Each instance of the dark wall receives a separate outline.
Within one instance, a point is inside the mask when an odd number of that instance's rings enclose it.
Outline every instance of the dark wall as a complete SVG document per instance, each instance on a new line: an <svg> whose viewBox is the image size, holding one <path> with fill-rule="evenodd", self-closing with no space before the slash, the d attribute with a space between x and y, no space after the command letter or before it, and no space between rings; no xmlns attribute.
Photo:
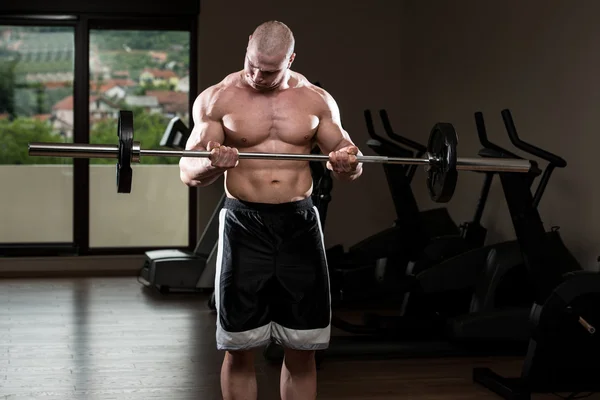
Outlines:
<svg viewBox="0 0 600 400"><path fill-rule="evenodd" d="M406 83L399 123L408 128L413 137L421 140L427 137L420 133L437 121L442 120L453 122L460 136L459 155L475 154L481 147L477 141L473 113L478 110L484 113L490 138L502 146L512 149L500 113L503 108L510 108L519 134L523 139L566 158L567 168L554 171L540 204L540 213L546 227L559 226L565 242L585 267L594 270L598 268L597 257L600 253L600 187L598 183L599 114L600 100L600 54L597 50L600 37L600 25L596 22L600 11L600 3L592 0L573 2L558 0L545 0L489 2L470 0L447 2L428 0L405 0L405 10L402 28L406 44L403 60ZM492 242L513 238L514 232L500 184L497 179L493 186L483 222L489 229L488 239ZM471 219L482 180L480 174L460 173L455 197L448 207L457 220ZM420 204L431 206L425 190L418 190ZM422 172L415 177L417 181L424 177Z"/></svg>
<svg viewBox="0 0 600 400"><path fill-rule="evenodd" d="M199 1L189 0L171 0L167 2L157 1L131 0L124 1L106 0L57 0L53 1L43 0L5 0L0 3L0 13L34 13L38 14L49 13L55 14L68 13L120 13L133 14L184 15L197 14L200 6Z"/></svg>

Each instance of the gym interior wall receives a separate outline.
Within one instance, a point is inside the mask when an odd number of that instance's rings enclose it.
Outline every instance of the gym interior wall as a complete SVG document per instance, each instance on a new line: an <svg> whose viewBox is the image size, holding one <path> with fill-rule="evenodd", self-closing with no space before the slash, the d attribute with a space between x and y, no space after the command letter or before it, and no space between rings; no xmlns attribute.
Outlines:
<svg viewBox="0 0 600 400"><path fill-rule="evenodd" d="M566 244L587 269L597 270L597 258L600 252L600 188L597 184L597 150L600 146L600 137L597 133L600 81L597 72L600 66L600 55L595 49L600 37L600 29L594 18L600 11L600 3L589 1L576 3L538 0L529 2L511 1L485 3L470 0L461 2L407 1L401 21L403 44L402 69L402 91L394 108L394 125L405 131L407 136L421 134L433 121L448 120L455 124L459 137L459 153L472 152L480 149L475 136L474 111L483 111L491 140L513 150L507 137L500 113L503 108L510 108L521 137L544 148L553 149L567 161L567 167L555 172L539 207L546 229L559 225ZM492 187L482 224L488 228L488 241L492 243L515 236L500 185L497 179ZM483 177L476 174L461 174L454 199L448 205L455 220L464 221L471 217L478 194L474 188L480 187ZM431 206L425 188L414 186L420 205ZM426 137L411 136L422 142Z"/></svg>
<svg viewBox="0 0 600 400"><path fill-rule="evenodd" d="M59 0L51 2L40 0L24 0L22 1L15 1L3 2L0 6L0 13L5 14L34 15L54 15L79 13L92 14L119 15L119 14L138 15L161 15L165 16L176 15L198 15L200 8L200 4L199 0L180 0L149 2L145 2L141 0L131 0L126 2L114 0L92 0L83 2L76 0Z"/></svg>

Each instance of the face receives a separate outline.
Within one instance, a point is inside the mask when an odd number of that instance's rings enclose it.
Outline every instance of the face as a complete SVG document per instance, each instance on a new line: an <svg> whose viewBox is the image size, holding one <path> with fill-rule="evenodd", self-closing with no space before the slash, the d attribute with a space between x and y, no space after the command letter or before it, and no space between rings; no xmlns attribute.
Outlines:
<svg viewBox="0 0 600 400"><path fill-rule="evenodd" d="M293 61L294 55L288 58L285 54L274 56L267 56L249 48L246 54L244 65L244 74L247 84L256 90L263 91L272 90L280 86L284 81L287 75L287 71L290 67Z"/></svg>

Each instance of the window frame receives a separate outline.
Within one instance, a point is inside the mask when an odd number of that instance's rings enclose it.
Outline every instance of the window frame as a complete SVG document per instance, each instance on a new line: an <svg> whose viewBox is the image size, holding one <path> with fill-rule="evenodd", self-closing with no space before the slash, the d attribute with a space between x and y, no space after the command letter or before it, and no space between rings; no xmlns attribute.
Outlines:
<svg viewBox="0 0 600 400"><path fill-rule="evenodd" d="M198 15L129 15L102 13L36 14L30 13L20 13L4 14L0 13L0 25L29 26L57 26L74 28L74 71L73 88L74 108L73 112L74 124L73 143L89 143L89 108L79 104L88 104L89 92L89 51L90 33L91 29L130 30L176 30L189 32L190 38L189 69L190 73L188 109L190 116L198 88ZM73 242L14 243L0 243L0 256L11 257L27 256L100 255L138 255L150 250L165 249L194 250L198 238L198 192L193 188L188 189L188 242L186 246L114 247L90 248L90 195L89 191L90 179L90 164L88 159L80 159L74 158L73 163ZM194 122L190 120L191 128Z"/></svg>

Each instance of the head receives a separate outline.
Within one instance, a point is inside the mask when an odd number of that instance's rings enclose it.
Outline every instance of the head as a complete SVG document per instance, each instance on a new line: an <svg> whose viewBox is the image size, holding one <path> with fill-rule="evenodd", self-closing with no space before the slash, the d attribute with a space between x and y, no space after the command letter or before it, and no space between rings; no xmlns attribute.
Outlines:
<svg viewBox="0 0 600 400"><path fill-rule="evenodd" d="M249 37L249 39L244 64L244 75L247 83L256 90L271 90L280 86L286 79L288 75L288 71L292 64L295 57L294 49L295 43L294 37L292 31L283 23L276 21L270 21L260 24Z"/></svg>

